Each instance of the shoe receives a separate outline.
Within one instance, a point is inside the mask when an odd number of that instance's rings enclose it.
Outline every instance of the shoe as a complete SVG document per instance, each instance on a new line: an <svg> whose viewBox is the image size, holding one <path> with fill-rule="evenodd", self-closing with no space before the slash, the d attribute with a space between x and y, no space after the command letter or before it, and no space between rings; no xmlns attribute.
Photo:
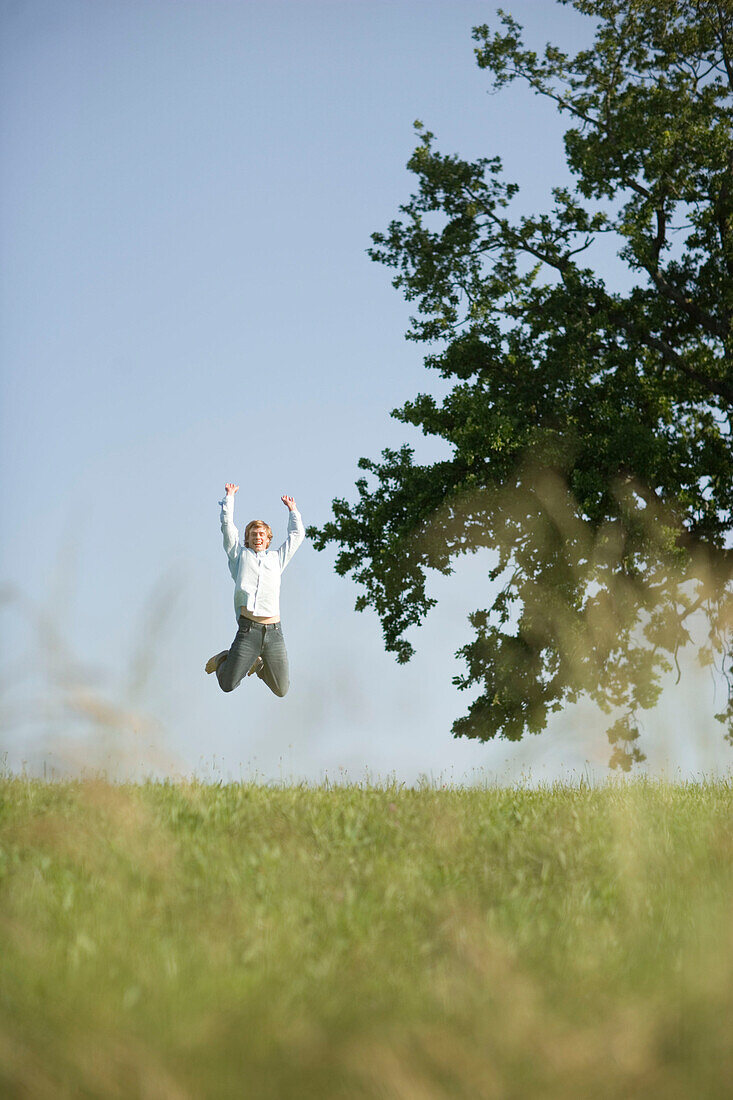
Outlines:
<svg viewBox="0 0 733 1100"><path fill-rule="evenodd" d="M215 672L221 662L228 654L228 650L225 650L210 658L207 662L205 668L206 673L209 674Z"/></svg>
<svg viewBox="0 0 733 1100"><path fill-rule="evenodd" d="M262 657L258 656L250 669L247 674L247 676L251 676L254 674L258 674L264 666L264 661L263 663Z"/></svg>

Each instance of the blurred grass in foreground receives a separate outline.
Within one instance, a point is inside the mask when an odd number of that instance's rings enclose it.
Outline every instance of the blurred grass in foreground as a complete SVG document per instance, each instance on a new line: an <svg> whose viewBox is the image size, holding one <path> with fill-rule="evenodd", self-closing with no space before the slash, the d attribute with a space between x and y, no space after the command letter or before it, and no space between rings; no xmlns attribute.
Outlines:
<svg viewBox="0 0 733 1100"><path fill-rule="evenodd" d="M0 782L0 1094L4 1096L146 1097L365 1098L424 1100L495 1097L719 1097L730 1094L733 1067L733 782L669 784L640 780L595 787L403 789L399 787L273 788L254 784L54 782L6 776Z"/></svg>

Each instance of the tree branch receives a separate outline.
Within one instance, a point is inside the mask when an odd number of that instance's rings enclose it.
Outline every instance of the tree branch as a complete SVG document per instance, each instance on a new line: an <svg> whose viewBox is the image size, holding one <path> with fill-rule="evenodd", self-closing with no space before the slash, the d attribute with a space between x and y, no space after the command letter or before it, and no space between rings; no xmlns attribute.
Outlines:
<svg viewBox="0 0 733 1100"><path fill-rule="evenodd" d="M666 360L688 377L702 385L709 394L717 396L728 402L733 404L733 384L728 384L723 381L717 381L698 371L693 367L665 341L660 338L648 335L642 339L642 343L651 348L660 352Z"/></svg>
<svg viewBox="0 0 733 1100"><path fill-rule="evenodd" d="M733 227L730 223L733 212L729 210L728 217L726 217L726 208L730 206L731 179L733 181L733 150L730 150L728 158L728 168L722 179L720 190L715 203L715 215L724 263L729 274L733 276L733 242L730 238Z"/></svg>
<svg viewBox="0 0 733 1100"><path fill-rule="evenodd" d="M666 240L666 215L663 204L656 212L657 222L657 234L653 246L655 260L658 265L661 252Z"/></svg>
<svg viewBox="0 0 733 1100"><path fill-rule="evenodd" d="M720 0L716 0L715 7L719 22L718 28L709 18L706 12L703 18L707 20L713 28L713 32L720 44L723 60L731 89L733 90L733 68L727 47L727 38L725 30L728 25L726 15L721 9Z"/></svg>
<svg viewBox="0 0 733 1100"><path fill-rule="evenodd" d="M642 264L643 268L647 271L658 290L667 298L679 306L689 317L700 325L711 335L725 341L729 335L726 329L705 311L700 308L680 291L666 280L657 267L647 264Z"/></svg>
<svg viewBox="0 0 733 1100"><path fill-rule="evenodd" d="M524 78L531 87L535 89L536 93L543 95L555 101L561 109L567 110L577 118L594 128L601 133L605 133L611 145L613 146L609 127L604 125L599 119L580 110L568 99L544 85L538 80L519 70L515 69L513 71L516 75ZM650 199L653 195L646 187L627 176L623 175L618 177L621 182L631 190L643 197Z"/></svg>

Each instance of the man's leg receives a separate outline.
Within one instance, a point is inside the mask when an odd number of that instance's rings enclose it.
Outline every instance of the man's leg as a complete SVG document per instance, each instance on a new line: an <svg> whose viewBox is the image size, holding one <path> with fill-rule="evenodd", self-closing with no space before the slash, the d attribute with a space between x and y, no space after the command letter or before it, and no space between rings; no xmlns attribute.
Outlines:
<svg viewBox="0 0 733 1100"><path fill-rule="evenodd" d="M235 689L249 670L259 654L262 643L262 629L244 618L240 618L239 629L226 658L217 666L216 675L221 689L226 692L230 692Z"/></svg>
<svg viewBox="0 0 733 1100"><path fill-rule="evenodd" d="M256 674L263 680L273 693L280 697L285 697L289 688L289 668L287 652L280 622L265 631L265 636L261 655L263 663L262 669Z"/></svg>

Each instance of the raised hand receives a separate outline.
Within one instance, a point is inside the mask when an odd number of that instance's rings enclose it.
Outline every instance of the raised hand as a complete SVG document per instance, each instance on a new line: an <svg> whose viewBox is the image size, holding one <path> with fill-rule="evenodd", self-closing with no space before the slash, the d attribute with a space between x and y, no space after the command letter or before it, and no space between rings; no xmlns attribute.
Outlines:
<svg viewBox="0 0 733 1100"><path fill-rule="evenodd" d="M233 495L239 490L239 486L232 483L226 483L225 488L227 495Z"/></svg>
<svg viewBox="0 0 733 1100"><path fill-rule="evenodd" d="M295 511L297 506L293 496L283 495L281 498L282 501L291 512Z"/></svg>

